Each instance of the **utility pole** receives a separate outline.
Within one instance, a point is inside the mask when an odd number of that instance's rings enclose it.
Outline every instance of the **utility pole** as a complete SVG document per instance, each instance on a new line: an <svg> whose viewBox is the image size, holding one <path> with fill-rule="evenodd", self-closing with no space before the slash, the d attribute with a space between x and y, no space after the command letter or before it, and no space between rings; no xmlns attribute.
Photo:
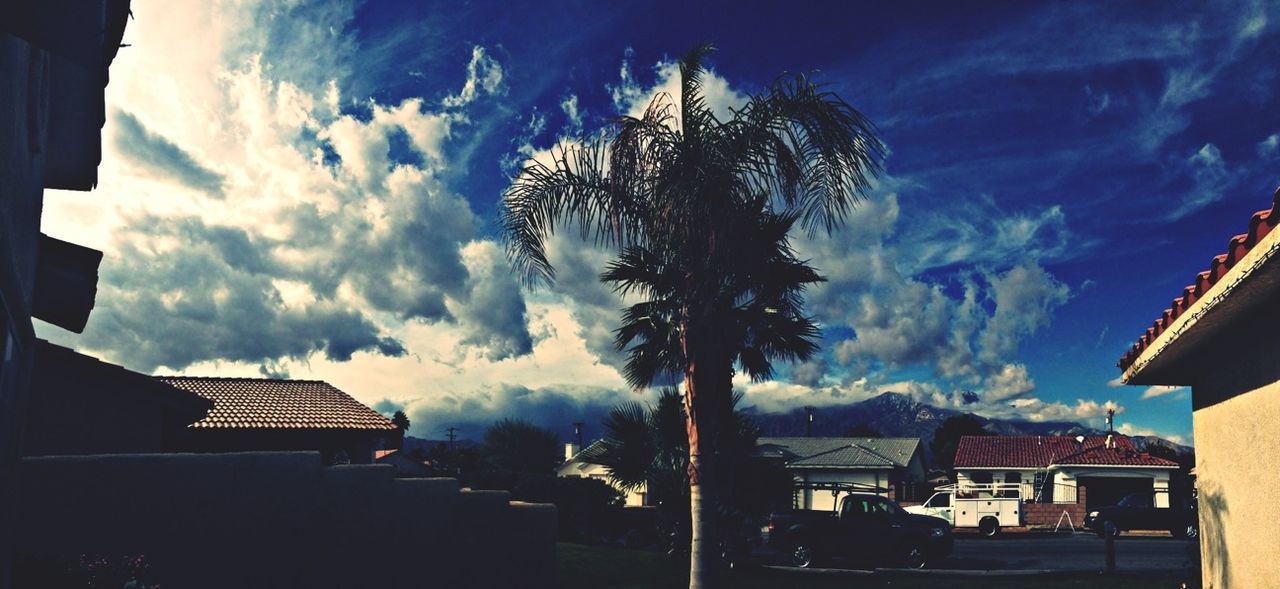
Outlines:
<svg viewBox="0 0 1280 589"><path fill-rule="evenodd" d="M573 422L575 436L577 445L580 451L583 447L583 428L585 424L584 422Z"/></svg>
<svg viewBox="0 0 1280 589"><path fill-rule="evenodd" d="M804 409L807 415L806 426L806 437L812 437L812 431L814 420L814 413L817 407L811 406L805 406Z"/></svg>
<svg viewBox="0 0 1280 589"><path fill-rule="evenodd" d="M448 438L450 451L454 450L456 435L457 428L453 427L450 427L446 429L448 433L447 436Z"/></svg>
<svg viewBox="0 0 1280 589"><path fill-rule="evenodd" d="M1107 426L1108 434L1114 434L1114 428L1113 421L1115 412L1114 408L1108 408L1107 413Z"/></svg>

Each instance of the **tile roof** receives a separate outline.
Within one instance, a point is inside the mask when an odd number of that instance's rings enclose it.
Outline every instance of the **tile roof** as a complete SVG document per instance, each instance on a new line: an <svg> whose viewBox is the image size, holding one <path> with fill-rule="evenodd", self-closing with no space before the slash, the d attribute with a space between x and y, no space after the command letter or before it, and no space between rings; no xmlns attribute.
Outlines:
<svg viewBox="0 0 1280 589"><path fill-rule="evenodd" d="M212 401L215 405L205 418L191 425L196 428L233 429L297 429L398 430L391 421L326 382L313 380L287 380L243 378L185 377L155 377L160 381L201 396Z"/></svg>
<svg viewBox="0 0 1280 589"><path fill-rule="evenodd" d="M1222 277L1280 222L1280 189L1277 189L1273 197L1273 203L1270 209L1256 212L1251 217L1247 232L1231 238L1228 242L1226 252L1216 256L1210 261L1208 270L1199 273L1192 284L1185 287L1181 296L1173 300L1172 305L1161 314L1131 348L1122 355L1117 364L1121 371L1127 370L1153 341L1183 313L1187 311L1196 301L1204 297Z"/></svg>
<svg viewBox="0 0 1280 589"><path fill-rule="evenodd" d="M919 447L919 438L847 438L825 437L763 437L758 439L756 452L757 456L783 458L789 468L883 468L906 467Z"/></svg>
<svg viewBox="0 0 1280 589"><path fill-rule="evenodd" d="M1077 465L1163 467L1176 468L1178 463L1137 451L1128 437L1115 434L1113 448L1105 447L1106 436L1087 436L1082 444L1071 436L961 436L954 462L955 468L1009 467L1046 468L1052 465Z"/></svg>

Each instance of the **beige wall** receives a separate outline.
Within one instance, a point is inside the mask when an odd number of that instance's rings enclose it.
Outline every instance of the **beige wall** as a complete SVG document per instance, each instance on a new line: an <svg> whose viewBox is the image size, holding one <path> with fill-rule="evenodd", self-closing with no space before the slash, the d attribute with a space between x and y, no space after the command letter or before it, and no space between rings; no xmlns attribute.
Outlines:
<svg viewBox="0 0 1280 589"><path fill-rule="evenodd" d="M1203 580L1205 589L1223 589L1231 587L1258 587L1276 583L1280 576L1280 559L1276 556L1280 541L1280 524L1277 520L1277 491L1280 487L1280 468L1272 458L1280 454L1280 383L1274 383L1193 412L1198 482Z"/></svg>
<svg viewBox="0 0 1280 589"><path fill-rule="evenodd" d="M24 458L21 479L20 557L75 556L82 553L148 556L157 580L165 586L199 588L230 587L553 587L555 582L555 506L512 503L505 491L459 491L455 479L395 479L391 465L322 466L317 452L260 452L230 454L176 454L73 456Z"/></svg>
<svg viewBox="0 0 1280 589"><path fill-rule="evenodd" d="M847 471L814 469L810 470L796 470L796 480L809 483L818 482L828 482L855 483L889 487L889 471ZM799 503L798 508L828 511L835 511L840 501L847 493L835 494L829 490L821 490L805 489L800 491L797 499Z"/></svg>

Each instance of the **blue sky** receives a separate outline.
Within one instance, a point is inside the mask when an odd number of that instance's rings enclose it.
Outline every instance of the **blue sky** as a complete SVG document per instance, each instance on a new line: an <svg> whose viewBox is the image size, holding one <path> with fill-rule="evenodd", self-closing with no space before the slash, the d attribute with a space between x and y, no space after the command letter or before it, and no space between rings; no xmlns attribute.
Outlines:
<svg viewBox="0 0 1280 589"><path fill-rule="evenodd" d="M993 416L1081 420L1098 426L1109 402L1126 430L1191 442L1188 391L1113 387L1118 356L1270 197L1280 179L1277 7L1250 3L986 3L961 7L933 3L686 3L308 2L138 2L112 75L100 190L92 194L50 194L44 220L46 232L106 251L97 308L83 337L41 324L39 333L144 372L322 378L383 409L406 408L417 435L437 437L444 426L516 414L558 427L640 394L624 390L608 335L622 301L592 280L609 254L560 237L552 248L562 279L555 289L531 292L512 281L494 236L494 209L520 163L638 108L671 84L672 58L702 41L716 44L709 98L723 113L785 72L805 72L870 116L891 151L879 186L840 233L795 244L832 280L809 298L825 329L824 356L765 384L741 383L751 403L767 410L848 402L888 390ZM964 404L962 391L977 391L979 402Z"/></svg>

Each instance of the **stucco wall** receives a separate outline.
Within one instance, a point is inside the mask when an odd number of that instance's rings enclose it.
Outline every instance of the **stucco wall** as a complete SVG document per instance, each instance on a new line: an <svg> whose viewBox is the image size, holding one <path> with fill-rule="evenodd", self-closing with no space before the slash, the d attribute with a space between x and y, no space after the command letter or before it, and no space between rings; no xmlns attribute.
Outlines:
<svg viewBox="0 0 1280 589"><path fill-rule="evenodd" d="M889 487L890 472L886 470L882 471L873 470L857 471L822 470L817 469L809 470L797 470L793 471L797 481L809 483L826 482L855 483L876 486ZM798 492L796 499L798 503L797 508L830 511L835 510L841 499L848 493L834 494L829 490L821 490L805 489Z"/></svg>
<svg viewBox="0 0 1280 589"><path fill-rule="evenodd" d="M555 506L511 503L507 493L459 491L455 479L396 479L390 465L322 466L317 452L261 452L257 453L66 456L22 459L21 558L73 557L82 553L147 555L156 579L166 586L200 588L235 587L554 587L556 518Z"/></svg>
<svg viewBox="0 0 1280 589"><path fill-rule="evenodd" d="M40 150L46 138L41 116L46 114L39 103L31 110L29 98L41 96L40 85L47 82L43 65L48 58L45 52L10 34L0 32L0 119L0 589L8 587L9 556L14 546L13 526L17 473L28 388L34 336L30 316L43 188L44 151Z"/></svg>
<svg viewBox="0 0 1280 589"><path fill-rule="evenodd" d="M1274 383L1194 411L1194 426L1204 588L1217 589L1260 586L1255 583L1271 583L1280 578L1280 560L1275 557L1280 542L1280 526L1276 521L1276 489L1280 487L1280 469L1268 458L1280 454L1280 436L1276 433L1280 418L1280 383ZM1201 395L1198 387L1192 394Z"/></svg>

